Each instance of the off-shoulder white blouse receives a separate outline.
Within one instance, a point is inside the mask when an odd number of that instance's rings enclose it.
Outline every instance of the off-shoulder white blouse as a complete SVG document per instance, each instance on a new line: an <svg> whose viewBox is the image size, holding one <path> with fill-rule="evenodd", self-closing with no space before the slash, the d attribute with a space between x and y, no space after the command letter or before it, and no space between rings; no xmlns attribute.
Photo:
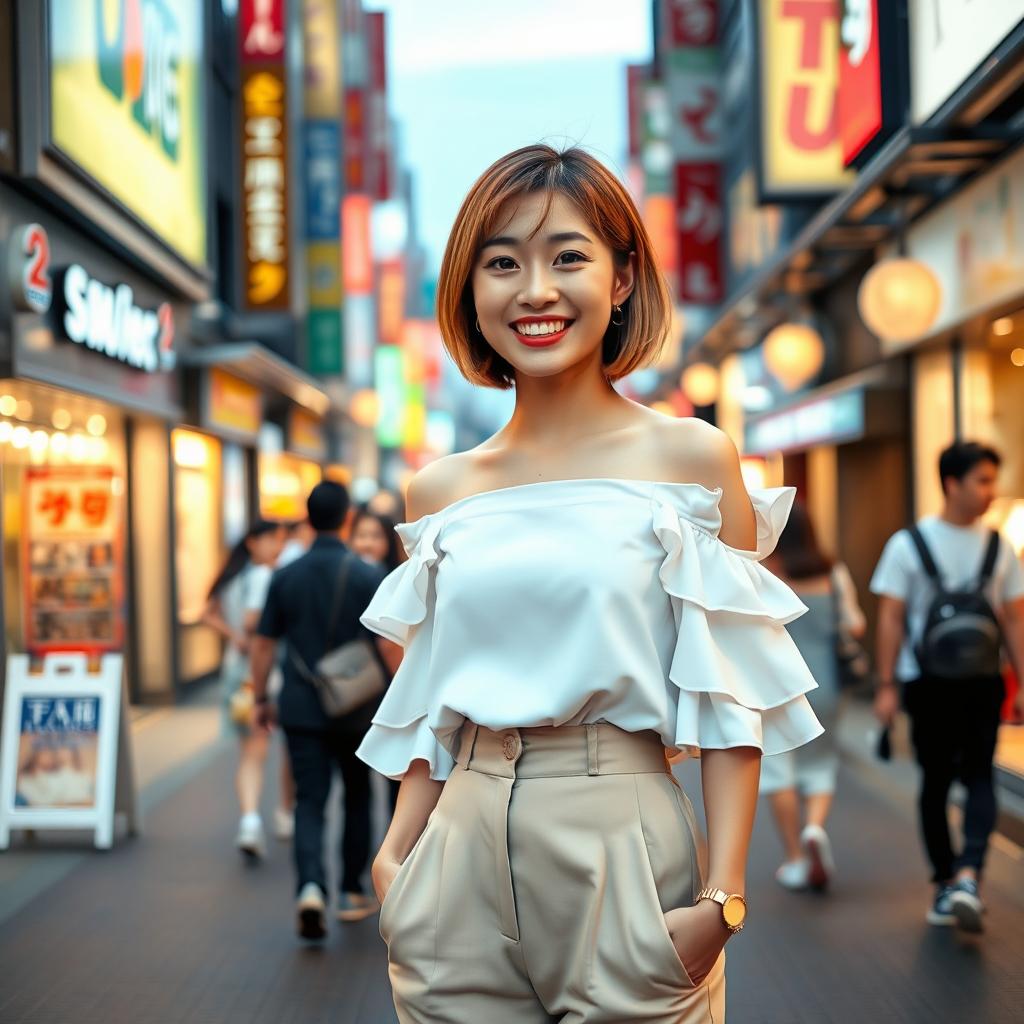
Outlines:
<svg viewBox="0 0 1024 1024"><path fill-rule="evenodd" d="M447 779L464 719L492 729L608 722L628 731L656 730L670 749L756 746L768 755L804 744L822 732L804 694L817 686L784 626L807 610L794 593L759 563L774 549L796 494L792 488L751 491L758 535L756 552L736 550L719 540L721 492L696 485L599 478L536 482L472 495L397 529L410 557L384 580L361 619L368 628L404 646L405 656L357 754L385 776L401 777L415 758L428 761L433 779Z"/></svg>

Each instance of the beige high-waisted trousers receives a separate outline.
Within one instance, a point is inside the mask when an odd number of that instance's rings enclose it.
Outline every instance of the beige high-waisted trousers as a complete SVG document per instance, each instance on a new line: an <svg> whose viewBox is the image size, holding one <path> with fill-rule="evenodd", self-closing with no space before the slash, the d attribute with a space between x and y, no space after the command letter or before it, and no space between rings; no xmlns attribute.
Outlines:
<svg viewBox="0 0 1024 1024"><path fill-rule="evenodd" d="M399 1020L404 1024L716 1024L725 1022L724 954L700 986L691 984L672 942L662 913L672 908L692 904L701 887L692 807L669 772L662 743L654 732L628 733L609 725L491 731L469 723L463 728L459 758L422 835L396 875L380 912L380 931L389 948L389 971Z"/></svg>

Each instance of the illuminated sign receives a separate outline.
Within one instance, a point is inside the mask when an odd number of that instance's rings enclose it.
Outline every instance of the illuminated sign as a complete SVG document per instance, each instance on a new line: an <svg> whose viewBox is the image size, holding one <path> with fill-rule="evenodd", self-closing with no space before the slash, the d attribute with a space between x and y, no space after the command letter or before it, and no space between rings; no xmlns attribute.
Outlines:
<svg viewBox="0 0 1024 1024"><path fill-rule="evenodd" d="M196 0L51 0L49 13L51 141L131 213L185 259L197 265L206 262L205 105L203 99L203 4Z"/></svg>
<svg viewBox="0 0 1024 1024"><path fill-rule="evenodd" d="M203 424L209 428L253 438L258 434L263 420L263 398L259 388L218 368L212 368L209 373L204 394Z"/></svg>
<svg viewBox="0 0 1024 1024"><path fill-rule="evenodd" d="M371 237L371 201L369 195L348 195L343 201L342 212L343 274L344 289L347 296L371 294L373 289L373 271Z"/></svg>
<svg viewBox="0 0 1024 1024"><path fill-rule="evenodd" d="M50 247L47 233L41 225L35 223L16 227L10 238L7 256L7 275L14 309L44 314L50 307L52 299L52 282L49 275L50 259Z"/></svg>
<svg viewBox="0 0 1024 1024"><path fill-rule="evenodd" d="M79 264L72 264L56 273L56 286L59 299L57 323L65 339L141 370L152 372L173 367L175 359L172 349L174 334L173 312L169 303L164 303L154 311L136 306L132 288L124 283L108 285L92 277Z"/></svg>
<svg viewBox="0 0 1024 1024"><path fill-rule="evenodd" d="M793 409L768 414L747 422L744 451L754 455L764 455L810 447L816 445L835 444L858 439L863 436L865 429L865 396L862 388L812 401Z"/></svg>
<svg viewBox="0 0 1024 1024"><path fill-rule="evenodd" d="M830 194L848 185L854 177L844 169L838 119L839 12L835 0L759 0L761 193L762 203Z"/></svg>
<svg viewBox="0 0 1024 1024"><path fill-rule="evenodd" d="M379 402L376 432L378 444L386 448L399 448L404 442L404 413L406 394L403 353L398 346L378 346L374 355L374 379Z"/></svg>
<svg viewBox="0 0 1024 1024"><path fill-rule="evenodd" d="M326 447L323 430L323 426L320 420L301 409L292 407L289 413L288 426L288 446L293 451L321 460L326 457Z"/></svg>
<svg viewBox="0 0 1024 1024"><path fill-rule="evenodd" d="M269 63L283 63L285 54L285 0L241 0L239 7L239 18L241 41L241 54L243 62Z"/></svg>
<svg viewBox="0 0 1024 1024"><path fill-rule="evenodd" d="M247 308L259 310L283 310L289 308L289 234L287 164L287 108L284 69L272 67L251 67L244 70L242 89L242 191L243 197L244 295Z"/></svg>

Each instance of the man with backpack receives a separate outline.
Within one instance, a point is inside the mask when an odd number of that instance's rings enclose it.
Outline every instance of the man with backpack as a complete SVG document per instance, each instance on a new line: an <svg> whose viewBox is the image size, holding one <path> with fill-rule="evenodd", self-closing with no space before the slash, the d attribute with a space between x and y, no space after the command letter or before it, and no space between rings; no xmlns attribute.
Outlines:
<svg viewBox="0 0 1024 1024"><path fill-rule="evenodd" d="M1024 572L1009 542L979 522L995 498L1000 456L993 448L973 442L956 442L940 455L939 470L944 496L943 511L893 535L885 547L871 583L871 591L880 597L877 642L878 688L874 711L884 726L890 725L899 707L900 691L911 723L912 743L922 772L919 808L924 845L932 867L936 893L925 919L933 925L958 925L968 931L981 931L984 908L978 891L986 852L997 814L992 768L1004 690L1001 658L1006 650L1020 678L1024 669ZM961 851L955 856L947 816L948 790L958 777L967 792ZM1016 696L1016 715L1024 715L1024 690Z"/></svg>

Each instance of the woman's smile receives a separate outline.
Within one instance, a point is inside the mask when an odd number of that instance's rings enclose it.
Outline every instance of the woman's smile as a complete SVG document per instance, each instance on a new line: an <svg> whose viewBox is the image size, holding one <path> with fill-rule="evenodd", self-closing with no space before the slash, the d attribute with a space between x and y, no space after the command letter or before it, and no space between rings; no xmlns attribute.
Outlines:
<svg viewBox="0 0 1024 1024"><path fill-rule="evenodd" d="M564 337L574 321L568 318L551 316L544 317L536 316L530 316L519 318L510 325L515 332L519 341L526 346L535 348L552 346Z"/></svg>

